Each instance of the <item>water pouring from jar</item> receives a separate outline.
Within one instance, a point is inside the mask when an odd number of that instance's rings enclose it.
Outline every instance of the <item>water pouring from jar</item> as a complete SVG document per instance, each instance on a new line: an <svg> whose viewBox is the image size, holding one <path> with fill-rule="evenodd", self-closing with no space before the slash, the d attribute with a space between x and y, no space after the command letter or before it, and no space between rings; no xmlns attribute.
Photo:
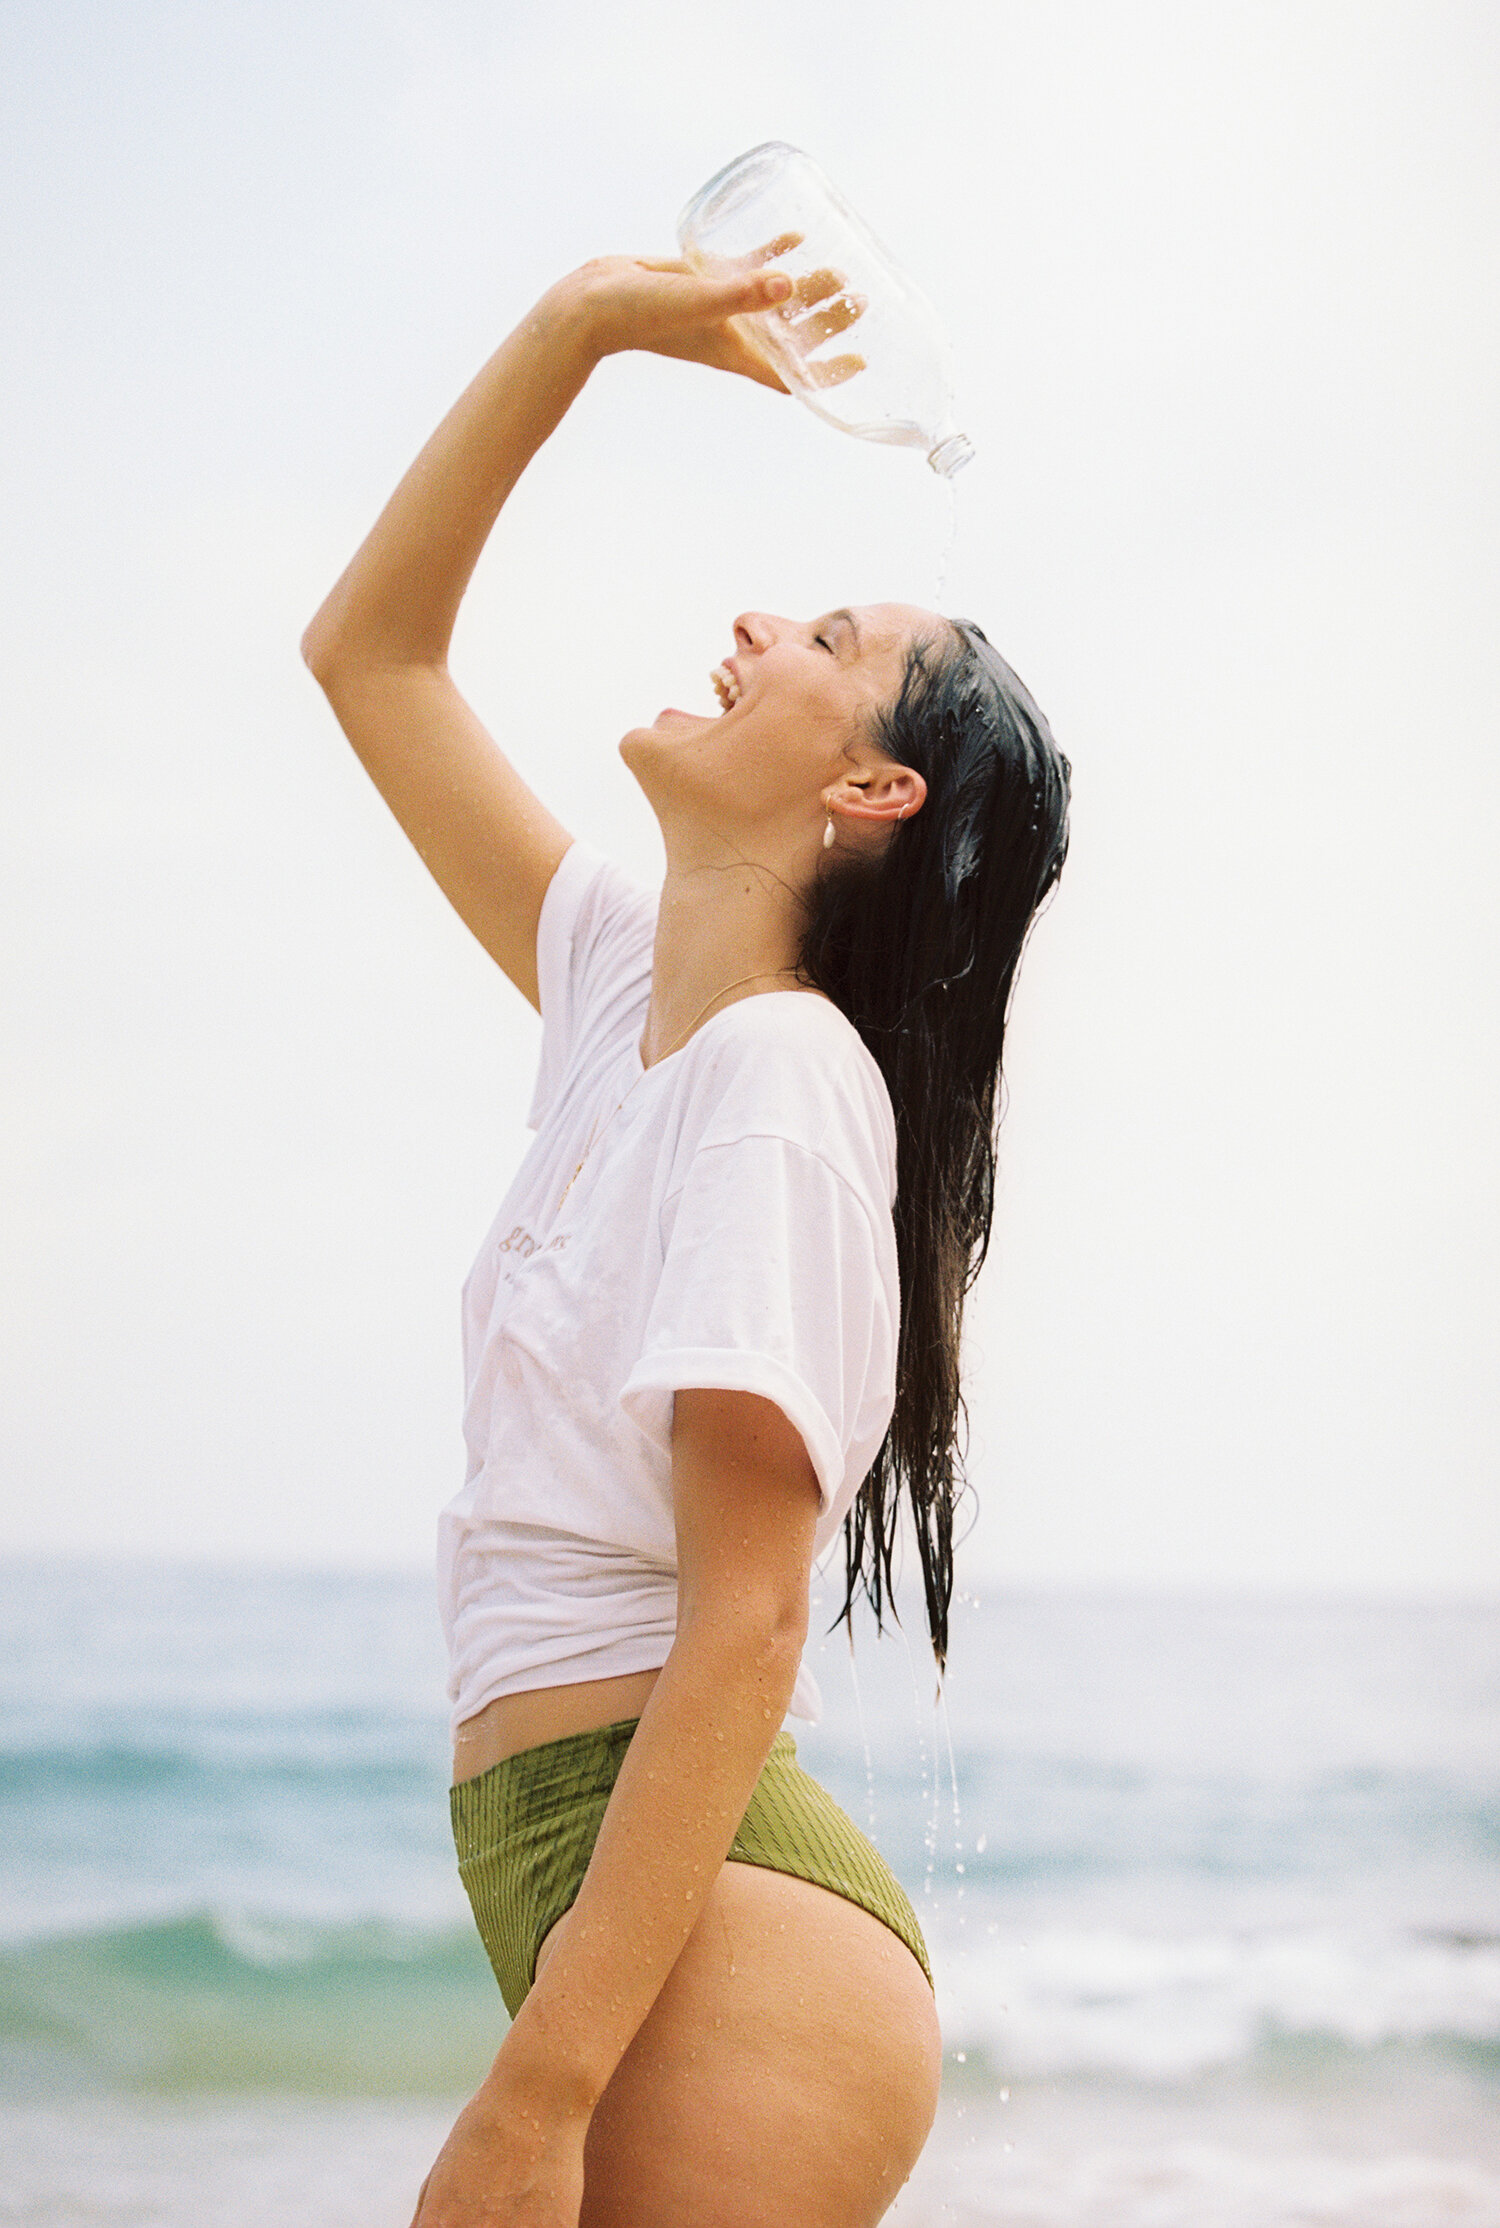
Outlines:
<svg viewBox="0 0 1500 2228"><path fill-rule="evenodd" d="M783 142L768 142L735 159L696 194L679 219L679 242L688 265L705 276L721 278L762 268L785 274L792 284L783 299L734 320L749 345L780 374L780 382L820 418L857 437L888 445L920 448L937 473L949 479L974 453L954 419L952 370L946 338L931 303L809 156ZM836 343L858 321L859 354L840 348Z"/></svg>

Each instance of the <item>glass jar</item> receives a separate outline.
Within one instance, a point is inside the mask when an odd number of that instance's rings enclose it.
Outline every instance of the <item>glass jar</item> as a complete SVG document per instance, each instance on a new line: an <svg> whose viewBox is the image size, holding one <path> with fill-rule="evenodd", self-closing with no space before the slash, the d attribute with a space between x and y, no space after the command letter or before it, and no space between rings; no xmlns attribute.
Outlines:
<svg viewBox="0 0 1500 2228"><path fill-rule="evenodd" d="M949 477L974 454L954 421L949 346L932 306L808 155L784 142L759 145L724 167L695 195L679 219L678 236L684 259L706 275L722 275L737 267L773 267L794 279L794 293L784 302L734 321L799 399L824 420L865 440L923 449L936 472Z"/></svg>

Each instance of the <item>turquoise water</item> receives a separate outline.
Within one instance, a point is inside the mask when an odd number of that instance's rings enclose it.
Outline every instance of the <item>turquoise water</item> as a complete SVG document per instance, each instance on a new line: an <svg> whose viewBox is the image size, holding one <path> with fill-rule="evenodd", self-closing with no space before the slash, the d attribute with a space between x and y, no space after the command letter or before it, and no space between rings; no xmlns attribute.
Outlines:
<svg viewBox="0 0 1500 2228"><path fill-rule="evenodd" d="M1128 2223L1500 2221L1500 1612L1491 1607L1009 1597L958 1605L944 1720L922 1648L861 1635L857 1694L842 1635L815 1657L828 1708L823 1726L793 1729L802 1759L875 1836L912 1893L932 1948L949 2057L943 2121L908 2197L932 2218ZM268 2173L346 2142L366 2162L420 2156L499 2043L505 2017L452 1870L441 1659L429 1578L31 1564L0 1566L0 2130L17 2184L0 2183L0 2220L234 2220L255 2176L224 2182L210 2162L245 2144ZM345 2175L305 2220L382 2219L379 2195ZM1153 2129L1154 2212L1126 2171Z"/></svg>

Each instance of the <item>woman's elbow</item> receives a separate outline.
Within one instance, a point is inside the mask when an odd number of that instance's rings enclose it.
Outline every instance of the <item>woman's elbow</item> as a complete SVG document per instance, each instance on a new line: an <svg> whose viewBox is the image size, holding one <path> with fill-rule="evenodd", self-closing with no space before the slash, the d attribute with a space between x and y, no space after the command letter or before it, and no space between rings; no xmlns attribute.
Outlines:
<svg viewBox="0 0 1500 2228"><path fill-rule="evenodd" d="M743 1587L716 1595L711 1593L697 1602L690 1613L679 1613L679 1631L685 1639L702 1641L734 1657L739 1666L763 1682L793 1686L809 1631L810 1609L809 1589L783 1586Z"/></svg>
<svg viewBox="0 0 1500 2228"><path fill-rule="evenodd" d="M330 620L324 606L315 616L303 632L300 643L300 654L305 665L326 693L335 678L341 654L341 644L337 627Z"/></svg>

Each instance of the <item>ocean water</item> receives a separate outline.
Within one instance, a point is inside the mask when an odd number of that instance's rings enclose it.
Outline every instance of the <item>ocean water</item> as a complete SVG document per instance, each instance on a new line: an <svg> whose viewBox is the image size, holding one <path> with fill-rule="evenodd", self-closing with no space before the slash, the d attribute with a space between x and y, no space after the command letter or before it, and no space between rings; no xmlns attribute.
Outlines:
<svg viewBox="0 0 1500 2228"><path fill-rule="evenodd" d="M957 1603L947 1691L939 1703L917 1607L903 1603L907 1631L817 1642L825 1722L793 1729L802 1759L877 1840L913 1895L933 1953L947 2054L940 2121L892 2221L1043 2228L1500 2228L1500 1606L1026 1596L995 1591ZM0 1564L0 2222L114 2228L406 2227L420 2176L504 2032L504 2014L453 1870L440 1646L429 1578L32 1563Z"/></svg>

